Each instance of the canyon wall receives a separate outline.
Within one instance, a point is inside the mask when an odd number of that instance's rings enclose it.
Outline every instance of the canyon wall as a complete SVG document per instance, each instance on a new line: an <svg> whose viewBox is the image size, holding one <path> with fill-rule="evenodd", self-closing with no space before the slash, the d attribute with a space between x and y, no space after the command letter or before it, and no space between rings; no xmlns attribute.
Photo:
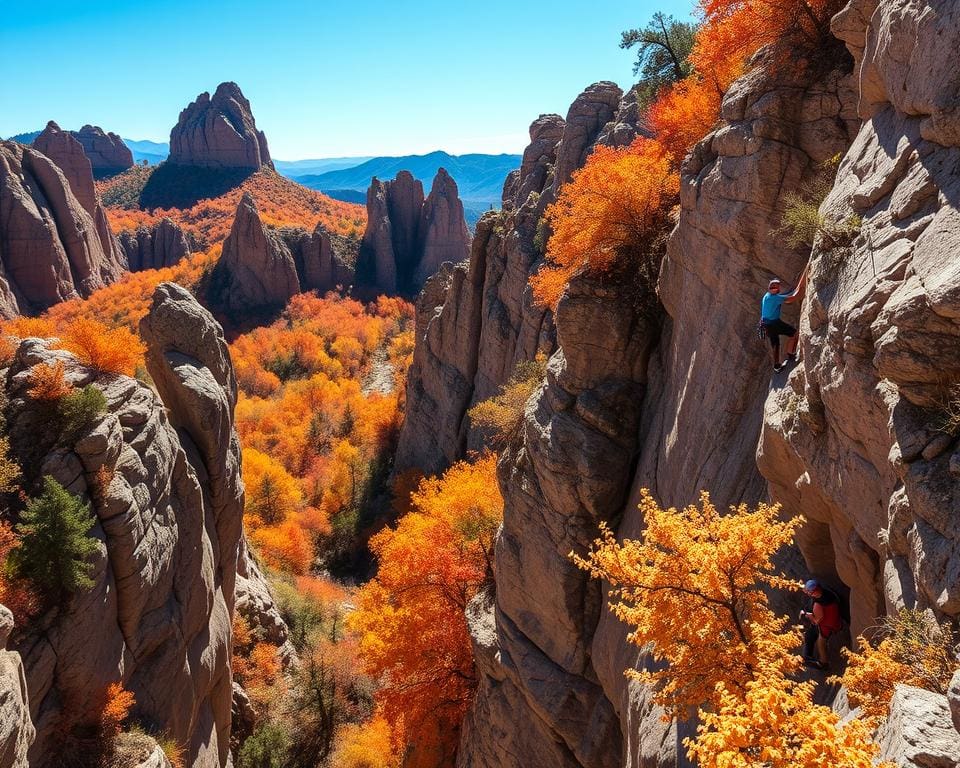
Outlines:
<svg viewBox="0 0 960 768"><path fill-rule="evenodd" d="M790 513L803 513L810 521L798 543L812 571L839 578L850 588L854 632L871 626L875 617L905 606L931 609L942 620L960 617L960 452L956 444L958 424L947 424L960 379L960 122L960 88L952 55L960 43L960 11L954 3L932 0L917 4L856 0L833 24L856 57L860 83L859 112L864 124L840 164L835 186L821 209L829 228L856 220L857 232L848 244L821 237L812 255L810 290L801 315L802 362L768 395L758 460L773 495Z"/></svg>
<svg viewBox="0 0 960 768"><path fill-rule="evenodd" d="M682 169L680 212L659 275L660 323L638 318L611 281L573 280L555 315L532 306L527 281L543 256L536 230L545 207L598 140L624 144L637 132L619 92L599 83L578 99L566 121L546 115L534 123L522 167L505 185L503 211L480 219L469 264L446 265L426 285L417 305L417 345L407 387L408 409L396 463L437 472L478 444L465 414L472 404L493 394L520 361L551 352L546 378L527 404L521 437L502 454L498 468L506 515L496 546L496 588L478 596L467 611L480 678L479 693L464 728L459 766L678 766L686 763L680 741L689 727L663 723L645 688L624 678L622 670L648 663L604 605L601 588L571 566L566 554L587 549L602 519L615 525L620 536L637 536L643 525L635 506L642 487L666 505L685 505L707 488L718 506L771 498L809 519L782 565L796 577L810 572L850 594L854 632L901 604L932 608L941 619L957 616L960 555L955 505L960 458L941 424L957 373L957 200L957 86L948 52L957 46L958 12L951 3L856 0L833 22L838 39L809 59L784 51L764 51L724 97L721 122L687 157ZM776 236L789 194L804 190L837 156L843 156L834 190L821 209L826 222L857 231L851 244L819 242L812 255L810 292L800 315L803 361L772 375L767 348L756 336L760 298L772 276L794 283L810 255L806 248L790 249ZM904 753L897 735L884 747L888 755Z"/></svg>
<svg viewBox="0 0 960 768"><path fill-rule="evenodd" d="M234 607L249 591L260 593L259 574L245 560L242 538L243 485L240 476L240 448L232 417L238 390L221 328L187 291L167 282L156 289L150 311L141 324L148 369L158 391L126 376L99 376L65 352L52 350L40 339L24 339L6 376L7 416L11 445L26 471L26 483L48 474L91 506L97 519L90 533L98 542L90 591L77 591L14 634L11 649L20 653L29 700L29 714L37 733L29 752L30 765L47 765L69 731L92 710L108 684L119 681L137 698L131 717L150 731L167 734L184 749L185 764L199 768L221 768L228 764L231 724L231 630ZM107 410L78 434L59 438L41 426L49 420L49 405L26 396L34 366L59 360L65 362L68 380L77 386L92 384L103 393ZM261 601L250 609L264 616L257 624L271 624L270 607ZM9 651L3 658L6 667L16 667ZM29 742L28 728L20 732Z"/></svg>

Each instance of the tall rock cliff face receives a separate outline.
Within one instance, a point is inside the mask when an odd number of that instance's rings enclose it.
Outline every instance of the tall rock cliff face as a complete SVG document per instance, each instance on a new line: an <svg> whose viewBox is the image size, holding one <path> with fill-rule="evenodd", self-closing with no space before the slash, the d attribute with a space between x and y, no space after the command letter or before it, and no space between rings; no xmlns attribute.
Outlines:
<svg viewBox="0 0 960 768"><path fill-rule="evenodd" d="M183 288L161 283L140 331L148 349L147 366L160 394L125 376L97 378L67 353L52 351L37 339L22 341L6 379L11 444L31 474L50 475L93 506L97 521L91 533L100 542L90 591L76 593L37 619L25 633L16 634L16 648L22 657L36 739L29 752L30 765L48 765L58 745L58 735L69 730L109 684L120 680L136 697L135 720L168 734L184 748L186 764L203 768L227 766L231 724L231 629L241 552L243 488L240 476L240 449L232 417L238 390L220 325ZM65 361L69 380L79 385L91 382L104 393L108 410L77 438L53 444L54 437L37 430L49 406L25 396L33 366L57 359Z"/></svg>
<svg viewBox="0 0 960 768"><path fill-rule="evenodd" d="M130 271L139 271L173 266L191 254L190 243L184 231L170 219L165 218L151 227L142 226L133 231L125 231L120 234L119 241L126 257Z"/></svg>
<svg viewBox="0 0 960 768"><path fill-rule="evenodd" d="M35 731L30 718L27 684L22 662L19 652L5 650L13 625L13 616L6 607L0 605L0 768L28 768L27 756L29 748L35 738Z"/></svg>
<svg viewBox="0 0 960 768"><path fill-rule="evenodd" d="M110 275L114 280L126 266L124 254L110 228L106 213L96 197L92 165L82 145L72 132L62 131L55 122L50 121L45 129L33 142L33 147L51 159L63 173L67 180L73 193L84 209L95 222L97 235L107 262L115 266L116 275Z"/></svg>
<svg viewBox="0 0 960 768"><path fill-rule="evenodd" d="M259 170L262 166L273 168L265 135L257 129L250 105L235 82L220 83L212 97L205 91L181 112L177 125L171 130L169 163L173 164L222 169L240 169Z"/></svg>
<svg viewBox="0 0 960 768"><path fill-rule="evenodd" d="M133 166L134 162L132 152L126 145L118 134L111 132L105 132L101 127L89 125L84 125L79 131L72 131L73 135L83 147L85 153L91 164L94 177L99 179L111 176L121 172Z"/></svg>
<svg viewBox="0 0 960 768"><path fill-rule="evenodd" d="M77 155L78 144L69 134L47 127L45 147L56 157L51 158L34 149L11 142L0 142L0 316L7 318L20 314L35 314L58 302L89 294L119 278L126 269L126 261L109 230L103 211L91 193L92 179L88 160ZM69 171L69 177L57 164L62 162Z"/></svg>
<svg viewBox="0 0 960 768"><path fill-rule="evenodd" d="M500 457L499 478L505 501L504 523L496 544L496 588L477 597L467 610L480 678L479 692L465 726L458 759L460 766L675 766L687 764L680 741L687 727L663 722L646 689L624 678L623 670L649 663L605 608L600 587L571 566L566 553L586 550L601 520L616 523L619 536L636 536L643 527L636 506L641 488L649 488L664 505L684 505L708 488L718 506L772 497L810 521L798 535L799 553L788 553L783 565L796 574L811 572L851 593L854 632L901 604L931 609L941 621L960 615L960 528L956 525L960 456L953 432L944 434L945 402L957 403L960 272L955 254L960 236L958 89L950 55L960 42L960 10L946 1L854 0L833 22L838 41L810 60L766 52L725 96L720 124L691 152L682 169L680 216L668 243L657 291L664 311L661 324L638 316L610 282L575 279L553 317L531 306L526 282L540 259L533 240L542 210L597 141L624 144L636 134L629 100L601 83L578 99L566 121L547 115L534 123L522 166L505 184L503 212L480 220L469 264L445 267L427 283L417 305L417 345L407 387L408 408L397 463L436 472L464 454L473 439L464 413L506 379L517 361L531 359L538 349L552 352L545 380L527 404L522 434ZM860 229L850 242L818 242L811 261L811 288L800 319L803 362L771 379L767 349L755 336L759 299L772 276L795 280L810 253L786 248L775 238L789 193L802 189L836 155L844 155L834 189L821 210L827 225ZM903 692L882 742L886 756L920 766L925 759L916 746L922 732L945 755L953 743L947 696L911 704Z"/></svg>
<svg viewBox="0 0 960 768"><path fill-rule="evenodd" d="M431 474L440 470L464 454L470 436L466 413L473 403L491 396L509 377L517 363L533 359L538 350L554 351L553 316L533 305L527 280L543 255L537 232L545 209L601 136L619 135L618 143L629 143L636 134L636 125L627 124L630 101L614 83L598 83L585 90L572 105L565 120L557 115L543 115L530 126L530 143L523 155L520 169L506 178L502 212L486 214L477 224L469 262L444 267L427 283L417 302L417 342L407 387L407 413L398 448L398 467L416 466Z"/></svg>
<svg viewBox="0 0 960 768"><path fill-rule="evenodd" d="M319 224L312 234L300 229L276 230L262 224L253 196L246 192L240 202L230 233L224 242L222 255L211 277L209 295L213 304L235 319L254 313L268 313L280 310L293 295L310 290L326 291L351 282L353 277L350 241L338 236L332 236Z"/></svg>
<svg viewBox="0 0 960 768"><path fill-rule="evenodd" d="M829 223L862 217L858 236L846 247L817 243L811 261L811 288L801 316L802 363L769 391L758 460L773 495L790 513L802 512L810 521L799 544L811 569L850 586L854 631L872 624L874 617L904 605L931 609L940 619L960 617L960 455L953 428L944 425L960 374L960 176L960 84L955 76L955 52L960 44L960 11L954 3L931 0L911 4L857 0L833 24L856 57L861 85L859 108L864 125L840 165L834 189L820 210Z"/></svg>
<svg viewBox="0 0 960 768"><path fill-rule="evenodd" d="M358 288L389 294L415 294L443 262L459 263L469 257L470 237L455 181L441 168L434 179L430 193L425 200L422 184L406 171L401 171L393 181L382 182L375 178L367 194L367 223L357 263L356 276Z"/></svg>

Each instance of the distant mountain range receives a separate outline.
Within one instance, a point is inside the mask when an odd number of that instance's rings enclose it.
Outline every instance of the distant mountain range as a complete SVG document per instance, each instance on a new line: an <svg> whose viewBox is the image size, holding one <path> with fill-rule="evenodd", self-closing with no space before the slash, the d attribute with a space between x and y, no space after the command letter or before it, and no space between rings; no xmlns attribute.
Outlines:
<svg viewBox="0 0 960 768"><path fill-rule="evenodd" d="M500 205L502 188L506 175L520 166L521 156L509 154L476 154L452 155L442 151L436 151L424 155L322 158L293 161L274 160L274 165L279 173L303 185L345 202L364 204L367 190L374 177L384 180L393 179L399 171L406 170L423 183L427 194L438 169L444 167L457 183L466 218L471 227L485 210ZM124 143L131 149L135 163L145 162L155 165L165 160L169 153L169 145L165 143L124 138ZM29 144L40 134L36 131L10 137L13 141Z"/></svg>
<svg viewBox="0 0 960 768"><path fill-rule="evenodd" d="M406 170L423 183L427 192L439 167L444 167L457 183L460 197L466 206L487 208L490 204L499 205L503 184L507 174L520 166L521 156L505 154L499 155L480 154L452 155L442 151L436 151L425 155L414 155L395 157L376 157L352 167L329 171L319 174L291 174L291 178L306 186L326 193L336 197L335 192L350 190L366 192L373 177L385 180L394 178L399 171Z"/></svg>

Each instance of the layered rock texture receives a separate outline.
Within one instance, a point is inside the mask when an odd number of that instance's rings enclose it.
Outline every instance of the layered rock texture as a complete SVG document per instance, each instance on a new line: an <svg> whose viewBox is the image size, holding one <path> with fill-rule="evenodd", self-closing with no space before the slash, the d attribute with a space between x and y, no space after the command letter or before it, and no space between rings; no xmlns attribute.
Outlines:
<svg viewBox="0 0 960 768"><path fill-rule="evenodd" d="M125 272L126 260L109 229L105 215L94 194L90 164L77 140L51 123L37 140L37 150L11 142L0 142L0 316L7 318L20 314L35 314L58 302L88 294L114 281Z"/></svg>
<svg viewBox="0 0 960 768"><path fill-rule="evenodd" d="M224 242L222 255L211 277L209 295L213 304L235 318L251 313L272 312L282 309L293 295L310 290L327 291L339 285L348 285L353 277L352 262L355 257L350 251L350 243L344 238L330 234L319 224L312 234L300 229L277 230L263 225L253 197L246 192L240 201L230 233Z"/></svg>
<svg viewBox="0 0 960 768"><path fill-rule="evenodd" d="M520 169L508 176L504 188L503 211L482 216L476 228L469 262L446 265L427 282L417 302L417 342L407 388L408 409L398 448L398 467L416 466L433 473L460 457L467 446L469 426L464 415L471 405L494 394L509 377L517 363L533 359L538 350L553 351L554 341L552 316L532 303L527 279L543 255L537 243L537 226L547 206L555 200L557 191L584 159L601 134L622 125L630 106L614 83L597 83L582 93L570 108L566 120L557 115L542 115L530 126L530 143L524 153ZM620 130L621 141L632 140L637 128Z"/></svg>
<svg viewBox="0 0 960 768"><path fill-rule="evenodd" d="M140 329L147 348L147 366L158 392L127 376L97 377L67 353L49 350L39 339L23 340L6 378L10 442L30 477L48 474L91 505L97 519L91 534L99 541L91 590L72 594L16 636L16 648L22 657L36 738L29 752L30 765L50 765L59 734L69 731L79 714L89 712L108 684L119 681L136 696L133 719L172 738L185 749L184 764L201 768L221 768L228 764L233 687L231 681L231 630L241 552L243 488L240 476L240 450L233 420L237 386L220 325L183 288L161 283ZM34 365L64 360L69 380L78 385L92 383L104 394L108 409L77 437L65 441L38 426L49 421L48 405L25 396Z"/></svg>
<svg viewBox="0 0 960 768"><path fill-rule="evenodd" d="M28 768L27 753L36 736L30 717L28 688L21 658L17 652L5 649L14 624L11 612L5 606L0 606L0 768Z"/></svg>
<svg viewBox="0 0 960 768"><path fill-rule="evenodd" d="M142 226L133 231L125 231L120 234L119 241L127 260L130 271L139 271L173 266L191 254L190 242L182 229L168 218L164 218L152 227Z"/></svg>
<svg viewBox="0 0 960 768"><path fill-rule="evenodd" d="M133 166L134 162L132 152L125 144L120 136L112 132L105 132L101 127L88 125L83 126L79 131L73 131L72 135L78 140L91 164L94 176L98 179L108 177L121 172Z"/></svg>
<svg viewBox="0 0 960 768"><path fill-rule="evenodd" d="M205 91L181 112L177 125L171 130L168 163L219 169L241 169L258 170L264 166L273 168L265 135L257 129L250 105L235 82L220 83L212 97Z"/></svg>
<svg viewBox="0 0 960 768"><path fill-rule="evenodd" d="M930 1L912 4L856 1L833 22L855 57L861 85L858 105L863 124L840 165L834 188L820 210L830 227L856 220L857 236L835 247L824 238L813 248L810 293L801 315L803 361L785 381L778 381L768 398L758 459L772 494L790 513L802 512L811 521L799 545L814 571L839 578L850 588L854 630L870 625L874 617L904 606L931 609L940 619L960 617L960 450L955 442L956 425L949 423L960 377L960 284L960 183L956 174L960 157L960 85L953 73L953 53L960 44L960 13L954 3Z"/></svg>
<svg viewBox="0 0 960 768"><path fill-rule="evenodd" d="M428 278L437 272L443 262L460 263L468 258L471 240L455 181L442 167L435 176L429 195L424 199L423 185L408 172L402 170L393 181L382 182L375 178L367 194L367 226L360 248L356 272L358 288L382 293L412 295L418 292Z"/></svg>
<svg viewBox="0 0 960 768"><path fill-rule="evenodd" d="M397 464L437 472L478 444L465 413L472 404L493 394L517 365L541 351L551 354L545 380L528 402L520 438L500 457L499 478L505 501L504 523L496 545L496 589L478 597L467 610L481 682L457 755L460 766L684 766L683 727L663 723L647 689L623 677L623 670L648 663L604 605L600 588L572 567L566 554L587 549L601 519L614 523L620 536L637 536L643 524L636 509L640 488L649 488L664 505L686 505L707 488L718 507L772 497L809 521L798 537L799 552L784 560L790 573L812 573L850 595L854 633L901 605L928 609L942 622L960 615L957 493L960 462L952 429L944 426L960 378L958 237L958 80L947 73L960 38L960 13L945 1L854 0L833 24L840 41L819 50L815 61L792 55L790 68L769 51L725 95L720 122L683 163L679 222L668 243L657 290L663 313L660 323L641 317L609 282L574 279L554 316L531 305L527 280L540 261L535 228L545 207L597 142L625 145L637 134L636 104L609 83L592 86L573 104L566 120L546 115L535 121L521 167L504 185L504 211L480 219L469 263L445 266L427 282L417 306L417 337ZM760 298L770 277L794 281L810 255L805 249L788 250L771 235L780 225L788 194L804 189L837 154L843 156L834 189L822 208L826 223L851 232L814 248L810 292L800 314L803 362L771 380L767 350L754 336ZM931 694L922 701L898 691L884 752L904 765L954 765L944 751L954 738L948 697Z"/></svg>

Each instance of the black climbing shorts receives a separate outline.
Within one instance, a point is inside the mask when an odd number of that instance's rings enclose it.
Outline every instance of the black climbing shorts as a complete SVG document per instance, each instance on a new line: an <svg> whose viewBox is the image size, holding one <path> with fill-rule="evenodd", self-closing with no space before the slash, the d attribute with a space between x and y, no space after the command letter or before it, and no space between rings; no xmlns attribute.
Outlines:
<svg viewBox="0 0 960 768"><path fill-rule="evenodd" d="M779 345L779 336L793 337L798 332L795 328L789 324L779 319L770 321L763 321L763 327L772 347L776 349Z"/></svg>

